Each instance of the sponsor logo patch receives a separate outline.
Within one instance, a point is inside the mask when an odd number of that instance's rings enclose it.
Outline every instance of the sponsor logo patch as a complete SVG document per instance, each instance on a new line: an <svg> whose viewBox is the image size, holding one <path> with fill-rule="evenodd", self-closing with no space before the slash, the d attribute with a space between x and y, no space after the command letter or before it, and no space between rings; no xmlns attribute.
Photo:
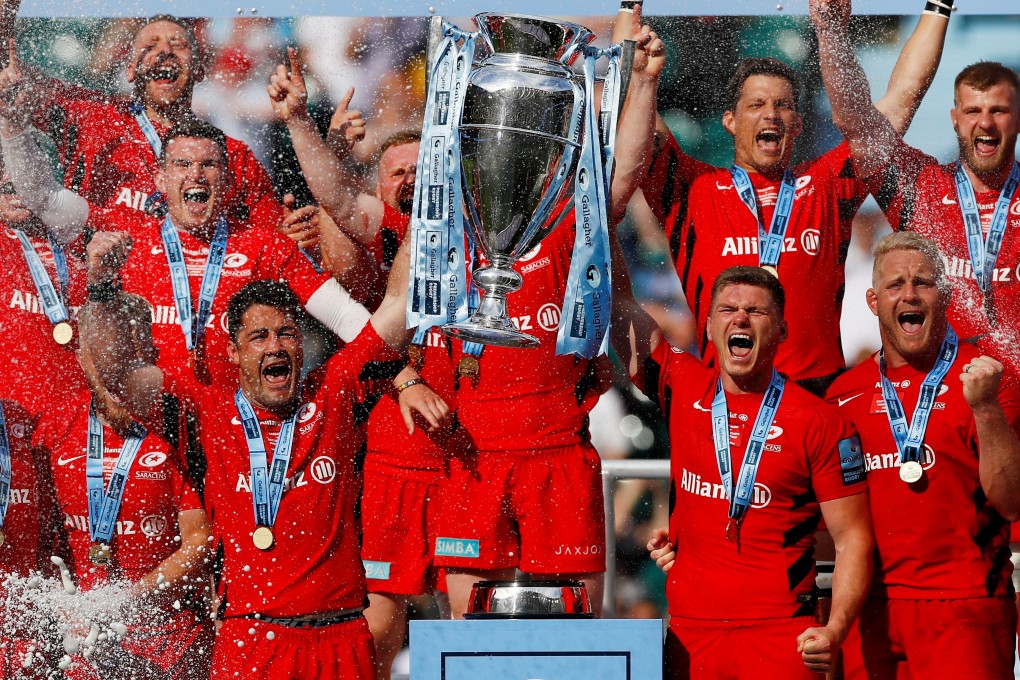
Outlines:
<svg viewBox="0 0 1020 680"><path fill-rule="evenodd" d="M441 537L437 537L436 542L435 555L440 556L470 558L478 558L480 555L480 545L478 540Z"/></svg>
<svg viewBox="0 0 1020 680"><path fill-rule="evenodd" d="M363 560L366 579L381 580L388 580L390 577L390 571L391 563L375 561Z"/></svg>

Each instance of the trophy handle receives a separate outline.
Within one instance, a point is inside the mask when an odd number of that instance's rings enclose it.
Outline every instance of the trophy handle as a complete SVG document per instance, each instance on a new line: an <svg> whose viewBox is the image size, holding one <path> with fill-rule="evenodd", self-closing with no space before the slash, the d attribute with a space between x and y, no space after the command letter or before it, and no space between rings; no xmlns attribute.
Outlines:
<svg viewBox="0 0 1020 680"><path fill-rule="evenodd" d="M425 81L426 91L428 91L429 83L435 64L436 52L443 37L443 17L438 15L431 15L428 20L427 29L426 63L425 74Z"/></svg>
<svg viewBox="0 0 1020 680"><path fill-rule="evenodd" d="M626 39L621 44L620 75L621 77L619 99L619 106L618 110L622 112L626 99L632 72L633 63L635 55L636 45L635 41L631 39Z"/></svg>

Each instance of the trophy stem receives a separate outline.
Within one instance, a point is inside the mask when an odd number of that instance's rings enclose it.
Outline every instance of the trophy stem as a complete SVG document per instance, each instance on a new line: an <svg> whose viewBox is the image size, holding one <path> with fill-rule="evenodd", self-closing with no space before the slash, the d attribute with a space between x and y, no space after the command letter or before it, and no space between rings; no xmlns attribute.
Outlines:
<svg viewBox="0 0 1020 680"><path fill-rule="evenodd" d="M466 322L443 325L442 330L447 335L461 340L483 344L517 348L535 347L540 344L538 338L518 331L507 313L507 295L519 289L523 283L522 276L512 269L513 260L504 256L493 256L491 265L476 270L473 275L474 282L485 292L477 309Z"/></svg>

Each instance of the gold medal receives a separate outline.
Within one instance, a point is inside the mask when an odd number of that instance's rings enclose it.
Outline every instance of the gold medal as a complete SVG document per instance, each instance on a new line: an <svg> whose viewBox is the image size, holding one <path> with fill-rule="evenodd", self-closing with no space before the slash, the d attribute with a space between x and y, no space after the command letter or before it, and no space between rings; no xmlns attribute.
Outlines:
<svg viewBox="0 0 1020 680"><path fill-rule="evenodd" d="M760 267L774 276L778 279L778 271L776 267L771 265L765 265Z"/></svg>
<svg viewBox="0 0 1020 680"><path fill-rule="evenodd" d="M94 543L90 546L89 553L89 558L92 563L98 566L108 566L112 558L110 547L100 543Z"/></svg>
<svg viewBox="0 0 1020 680"><path fill-rule="evenodd" d="M60 345L66 345L72 341L73 337L73 329L70 323L63 321L54 325L52 333L55 341Z"/></svg>
<svg viewBox="0 0 1020 680"><path fill-rule="evenodd" d="M4 546L5 540L5 535L1 528L0 530L0 547Z"/></svg>
<svg viewBox="0 0 1020 680"><path fill-rule="evenodd" d="M258 526L252 534L252 539L254 544L257 549L265 551L269 550L273 546L275 539L272 531L269 527L263 526Z"/></svg>
<svg viewBox="0 0 1020 680"><path fill-rule="evenodd" d="M460 376L467 377L474 377L478 375L480 371L480 364L476 356L466 356L461 358L458 364L458 372Z"/></svg>
<svg viewBox="0 0 1020 680"><path fill-rule="evenodd" d="M410 362L417 368L420 368L424 362L424 356L423 349L417 345L410 345L408 348L408 354Z"/></svg>

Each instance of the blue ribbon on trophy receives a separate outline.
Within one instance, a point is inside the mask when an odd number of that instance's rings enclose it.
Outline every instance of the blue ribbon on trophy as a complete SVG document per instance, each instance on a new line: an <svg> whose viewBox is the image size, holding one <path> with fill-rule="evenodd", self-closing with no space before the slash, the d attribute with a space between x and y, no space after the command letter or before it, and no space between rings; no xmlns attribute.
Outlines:
<svg viewBox="0 0 1020 680"><path fill-rule="evenodd" d="M622 92L621 77L628 69L628 51L617 45L604 50L588 46L595 36L581 25L534 17L494 13L475 16L478 33L466 33L434 16L430 21L430 75L412 219L412 254L407 326L419 328L443 324L443 333L466 342L466 353L477 356L481 347L472 343L519 347L538 346L539 340L516 329L507 311L507 296L524 283L512 265L573 213L578 225L566 297L558 331L557 352L592 357L607 350L611 287L607 210L616 126ZM611 60L601 112L594 107L595 62L604 55ZM470 226L473 288L466 284L463 216ZM482 40L483 58L472 68L475 37ZM568 66L580 56L584 61L584 81ZM485 263L474 270L475 251Z"/></svg>
<svg viewBox="0 0 1020 680"><path fill-rule="evenodd" d="M411 274L409 278L407 327L424 331L435 325L461 320L467 316L467 290L464 263L464 228L459 142L456 127L464 102L463 94L473 59L476 34L462 31L449 23L442 22L442 39L432 64L422 137L416 169L418 178L410 223L412 238Z"/></svg>
<svg viewBox="0 0 1020 680"><path fill-rule="evenodd" d="M607 351L609 326L611 315L611 275L607 207L609 199L619 97L621 47L614 46L606 50L584 47L585 100L592 103L594 95L596 60L602 56L609 56L610 67L605 80L600 114L601 134L593 104L585 107L585 128L575 184L574 199L577 230L557 340L557 354L571 354L591 358Z"/></svg>

